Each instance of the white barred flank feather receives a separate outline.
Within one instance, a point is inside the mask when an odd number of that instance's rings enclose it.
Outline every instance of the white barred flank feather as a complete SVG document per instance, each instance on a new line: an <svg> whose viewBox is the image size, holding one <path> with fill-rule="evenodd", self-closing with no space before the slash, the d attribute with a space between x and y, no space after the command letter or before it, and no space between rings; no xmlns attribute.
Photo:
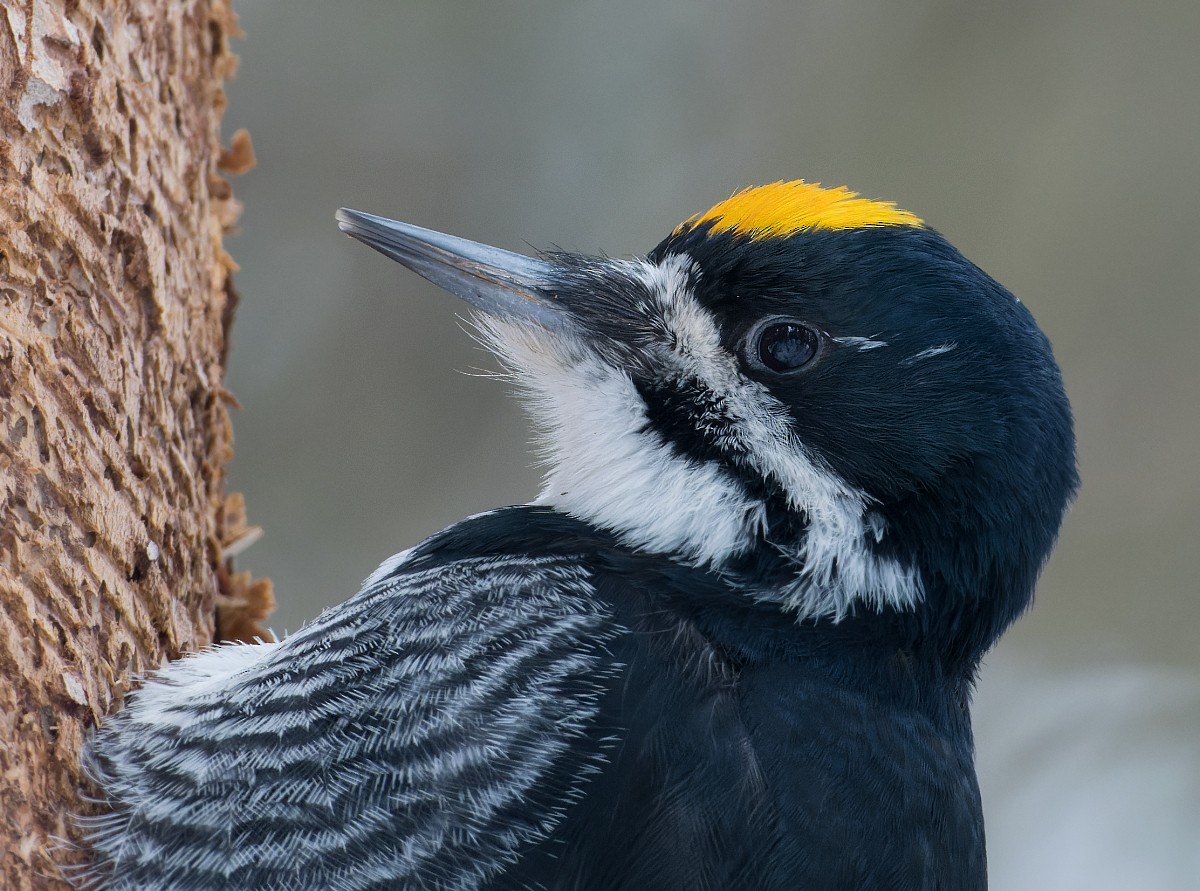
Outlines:
<svg viewBox="0 0 1200 891"><path fill-rule="evenodd" d="M91 821L93 847L102 858L94 881L113 891L201 891L239 882L258 887L260 873L272 876L273 887L357 889L387 881L394 888L466 891L552 829L601 755L576 748L595 712L603 675L598 654L613 632L607 617L596 610L584 571L565 558L478 558L426 568L407 567L399 554L360 593L278 644L220 646L180 660L150 679L103 728L89 748L88 763L114 812ZM539 797L541 808L528 808L530 795Z"/></svg>

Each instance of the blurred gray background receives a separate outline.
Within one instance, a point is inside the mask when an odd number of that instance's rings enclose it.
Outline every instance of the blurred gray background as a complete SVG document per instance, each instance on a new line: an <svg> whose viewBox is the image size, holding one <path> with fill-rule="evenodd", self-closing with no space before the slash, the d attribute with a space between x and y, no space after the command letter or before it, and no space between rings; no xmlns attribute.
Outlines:
<svg viewBox="0 0 1200 891"><path fill-rule="evenodd" d="M276 630L290 630L349 593L384 558L467 514L532 498L538 486L523 415L499 384L458 372L495 367L461 329L459 303L336 231L333 210L345 204L517 250L548 246L625 255L647 250L678 222L745 185L800 177L895 200L936 227L1030 306L1055 343L1076 412L1084 488L1041 586L1037 605L988 659L977 698L978 752L988 818L993 889L1200 889L1200 599L1194 566L1200 529L1200 373L1197 369L1200 187L1200 2L1172 2L815 2L419 0L330 3L240 0L242 70L230 87L226 129L250 128L260 165L234 185L247 210L229 248L243 268L228 384L241 401L231 487L246 492L250 518L267 532L240 563L277 583Z"/></svg>

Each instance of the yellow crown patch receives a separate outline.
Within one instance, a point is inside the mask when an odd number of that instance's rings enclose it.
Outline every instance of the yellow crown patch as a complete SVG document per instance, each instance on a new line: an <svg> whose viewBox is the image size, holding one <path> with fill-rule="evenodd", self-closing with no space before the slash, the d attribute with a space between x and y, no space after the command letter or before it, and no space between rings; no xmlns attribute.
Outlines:
<svg viewBox="0 0 1200 891"><path fill-rule="evenodd" d="M822 188L820 184L796 180L743 189L705 212L692 217L676 228L675 235L711 221L713 233L727 232L746 235L753 239L788 236L801 231L814 229L841 230L868 227L891 226L924 227L921 219L889 202L866 199L844 187Z"/></svg>

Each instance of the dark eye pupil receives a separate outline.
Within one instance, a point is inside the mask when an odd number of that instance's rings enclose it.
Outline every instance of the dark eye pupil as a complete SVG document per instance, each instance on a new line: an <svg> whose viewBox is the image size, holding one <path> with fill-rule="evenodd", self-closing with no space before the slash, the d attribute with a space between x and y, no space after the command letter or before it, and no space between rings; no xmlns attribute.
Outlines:
<svg viewBox="0 0 1200 891"><path fill-rule="evenodd" d="M817 336L810 328L794 323L777 323L764 328L758 338L758 356L763 365L771 371L784 372L796 369L808 363L815 355L817 347Z"/></svg>

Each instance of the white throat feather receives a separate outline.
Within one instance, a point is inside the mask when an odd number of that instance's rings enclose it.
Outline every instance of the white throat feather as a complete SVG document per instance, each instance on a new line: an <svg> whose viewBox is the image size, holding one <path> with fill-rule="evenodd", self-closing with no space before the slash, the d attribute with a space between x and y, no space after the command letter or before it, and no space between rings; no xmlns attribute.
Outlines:
<svg viewBox="0 0 1200 891"><path fill-rule="evenodd" d="M718 571L767 537L765 504L733 473L715 462L701 461L680 453L650 426L644 402L629 371L607 362L585 339L544 332L491 318L479 323L485 339L519 383L540 434L538 443L548 469L538 502L610 530L627 546L665 554ZM800 542L775 543L781 553L797 566L795 579L781 590L751 591L753 597L774 600L803 617L843 618L858 606L910 608L923 596L918 571L872 552L866 537L886 534L870 514L868 496L848 484L799 439L785 409L764 386L747 378L722 344L714 319L691 294L690 283L698 273L687 257L677 254L656 265L643 260L613 261L644 283L652 299L637 308L646 314L646 329L668 334L655 356L665 374L702 381L736 423L722 435L765 482L783 492L790 509L804 513L808 529Z"/></svg>

